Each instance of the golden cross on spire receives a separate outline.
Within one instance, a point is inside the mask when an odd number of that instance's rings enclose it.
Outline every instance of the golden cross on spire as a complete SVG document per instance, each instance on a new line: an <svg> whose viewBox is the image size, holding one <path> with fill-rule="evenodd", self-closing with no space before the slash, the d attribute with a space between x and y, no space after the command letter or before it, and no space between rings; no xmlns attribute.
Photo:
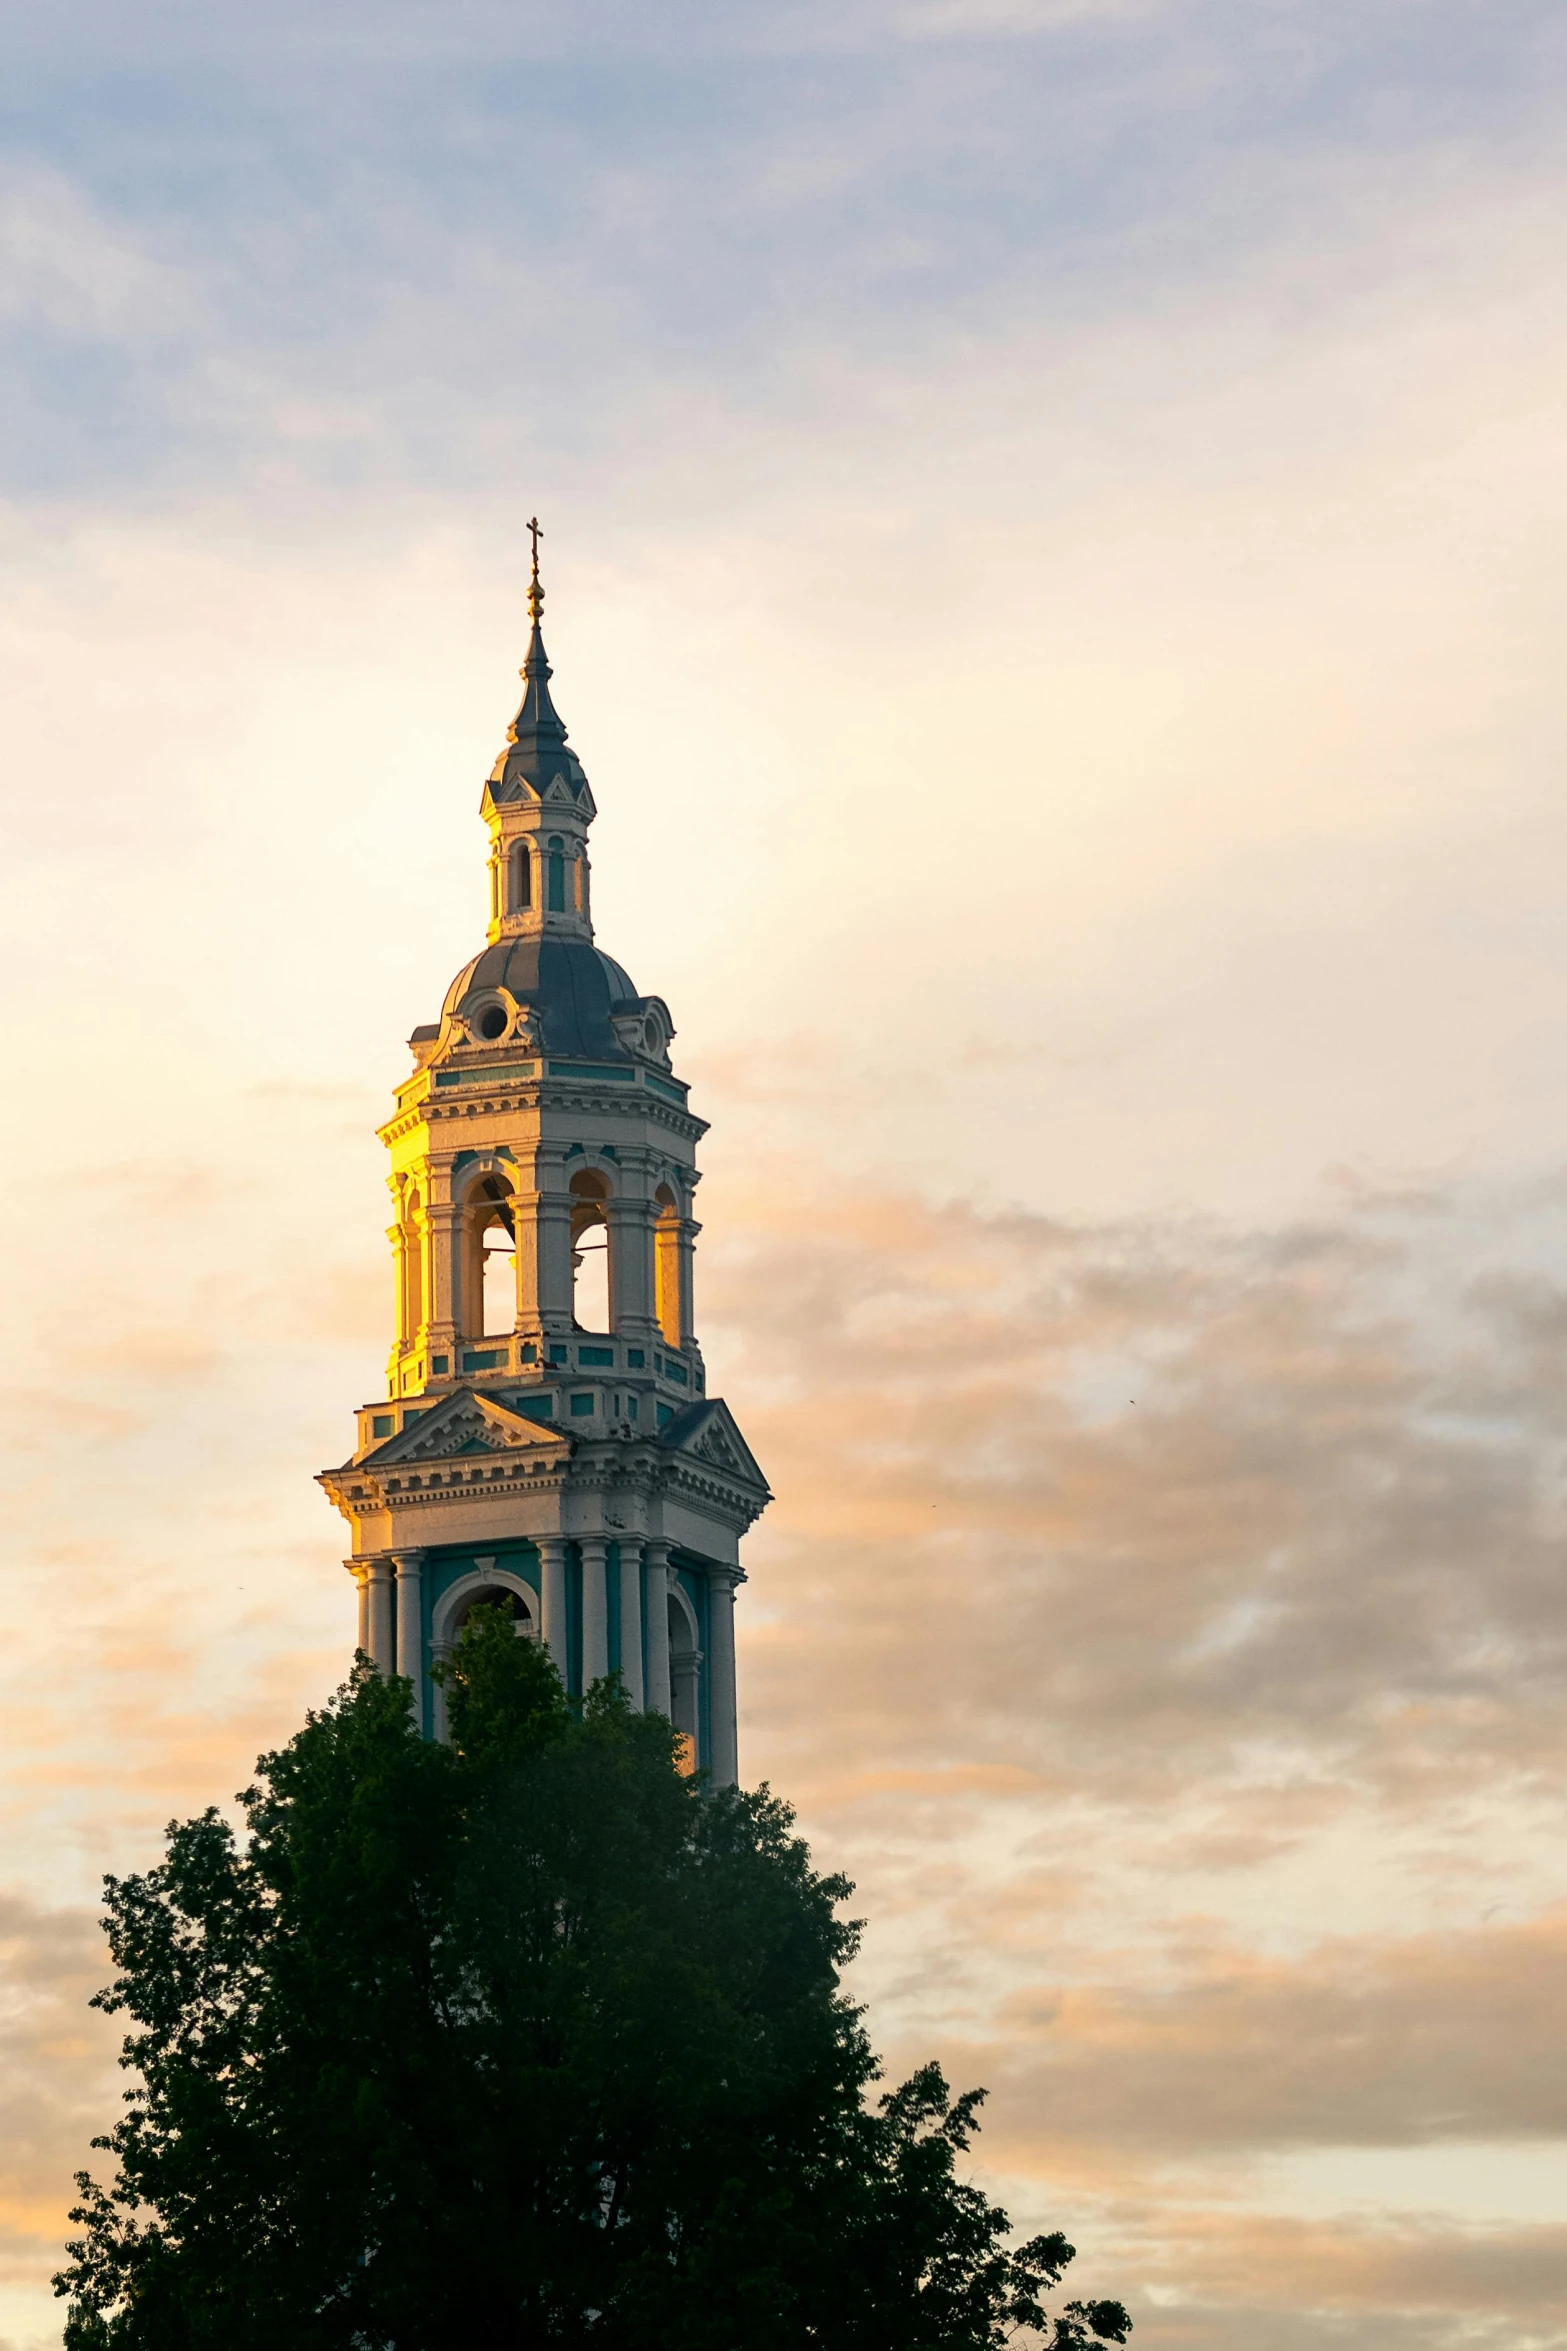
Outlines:
<svg viewBox="0 0 1567 2351"><path fill-rule="evenodd" d="M541 615L544 595L539 575L539 540L543 533L536 515L526 525L532 541L532 564L528 603L531 621L537 626Z"/></svg>

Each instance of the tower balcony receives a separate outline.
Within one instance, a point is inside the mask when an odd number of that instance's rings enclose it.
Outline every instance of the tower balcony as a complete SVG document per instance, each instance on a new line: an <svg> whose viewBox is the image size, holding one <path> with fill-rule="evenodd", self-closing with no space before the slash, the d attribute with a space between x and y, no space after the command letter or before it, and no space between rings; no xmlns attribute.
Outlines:
<svg viewBox="0 0 1567 2351"><path fill-rule="evenodd" d="M429 1350L416 1349L394 1363L388 1400L359 1409L358 1454L390 1437L444 1395L465 1386L502 1396L519 1412L585 1433L655 1433L687 1405L706 1397L706 1371L694 1342L682 1350L600 1334L574 1333L565 1339L495 1337Z"/></svg>

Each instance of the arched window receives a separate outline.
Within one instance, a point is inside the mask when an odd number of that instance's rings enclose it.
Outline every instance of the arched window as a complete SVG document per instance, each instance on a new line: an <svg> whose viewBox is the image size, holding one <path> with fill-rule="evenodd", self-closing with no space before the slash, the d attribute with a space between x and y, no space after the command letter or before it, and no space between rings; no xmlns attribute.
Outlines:
<svg viewBox="0 0 1567 2351"><path fill-rule="evenodd" d="M480 1180L468 1197L464 1238L463 1319L466 1337L508 1336L515 1327L517 1308L515 1229L508 1188L502 1177L493 1174Z"/></svg>
<svg viewBox="0 0 1567 2351"><path fill-rule="evenodd" d="M552 912L566 912L564 843L558 836L549 840L547 866L548 910Z"/></svg>
<svg viewBox="0 0 1567 2351"><path fill-rule="evenodd" d="M655 1230L655 1312L666 1346L679 1349L683 1338L680 1293L680 1213L673 1194L668 1184L661 1184L654 1195L658 1212Z"/></svg>
<svg viewBox="0 0 1567 2351"><path fill-rule="evenodd" d="M573 1318L576 1329L607 1334L611 1328L611 1285L609 1251L609 1229L603 1203L610 1193L607 1181L593 1170L582 1170L571 1179L573 1202L571 1225L573 1280Z"/></svg>
<svg viewBox="0 0 1567 2351"><path fill-rule="evenodd" d="M519 841L514 845L511 855L510 911L517 912L529 909L533 903L532 880L532 855L527 842Z"/></svg>

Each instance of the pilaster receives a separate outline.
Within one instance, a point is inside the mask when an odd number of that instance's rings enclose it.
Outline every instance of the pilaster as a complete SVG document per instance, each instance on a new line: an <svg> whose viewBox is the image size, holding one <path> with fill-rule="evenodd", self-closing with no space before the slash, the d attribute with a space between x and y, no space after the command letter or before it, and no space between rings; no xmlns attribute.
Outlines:
<svg viewBox="0 0 1567 2351"><path fill-rule="evenodd" d="M672 1716L672 1699L668 1610L668 1574L669 1542L655 1538L644 1545L648 1637L647 1641L648 1663L646 1709Z"/></svg>
<svg viewBox="0 0 1567 2351"><path fill-rule="evenodd" d="M422 1571L425 1554L421 1548L395 1553L396 1671L412 1681L414 1718L421 1732L424 1728L423 1671Z"/></svg>
<svg viewBox="0 0 1567 2351"><path fill-rule="evenodd" d="M368 1650L376 1670L384 1677L389 1677L395 1669L394 1588L392 1561L384 1556L373 1558L366 1562L365 1573L368 1590Z"/></svg>
<svg viewBox="0 0 1567 2351"><path fill-rule="evenodd" d="M644 1705L643 1648L643 1592L642 1543L622 1536L619 1541L620 1668L626 1692L634 1709L642 1712Z"/></svg>
<svg viewBox="0 0 1567 2351"><path fill-rule="evenodd" d="M542 1635L563 1682L568 1679L566 1544L563 1538L544 1535L534 1539L539 1559Z"/></svg>
<svg viewBox="0 0 1567 2351"><path fill-rule="evenodd" d="M738 1781L736 1684L734 1634L734 1597L737 1574L716 1568L708 1574L709 1614L709 1705L712 1751L710 1762L713 1785L720 1787L734 1786Z"/></svg>
<svg viewBox="0 0 1567 2351"><path fill-rule="evenodd" d="M579 1543L582 1580L582 1695L586 1696L595 1682L604 1678L608 1671L608 1634L606 1570L608 1542L601 1536L584 1536Z"/></svg>

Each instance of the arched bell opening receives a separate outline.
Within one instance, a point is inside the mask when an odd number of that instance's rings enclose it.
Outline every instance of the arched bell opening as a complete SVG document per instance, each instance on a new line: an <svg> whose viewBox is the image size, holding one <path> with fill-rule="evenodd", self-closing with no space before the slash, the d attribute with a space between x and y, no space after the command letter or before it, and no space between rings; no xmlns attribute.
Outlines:
<svg viewBox="0 0 1567 2351"><path fill-rule="evenodd" d="M533 861L532 852L526 840L515 843L510 854L509 866L508 911L515 913L529 910L533 903Z"/></svg>
<svg viewBox="0 0 1567 2351"><path fill-rule="evenodd" d="M612 1327L612 1275L609 1227L605 1205L611 1193L607 1180L595 1170L581 1170L569 1181L572 1198L571 1226L573 1327L587 1333L608 1334Z"/></svg>
<svg viewBox="0 0 1567 2351"><path fill-rule="evenodd" d="M683 1594L671 1590L667 1603L668 1612L671 1718L681 1740L680 1769L688 1774L698 1767L700 1736L700 1679L702 1653L698 1644L695 1620Z"/></svg>
<svg viewBox="0 0 1567 2351"><path fill-rule="evenodd" d="M547 889L547 908L548 912L563 913L567 910L567 862L564 840L558 836L551 836L548 842L546 861Z"/></svg>
<svg viewBox="0 0 1567 2351"><path fill-rule="evenodd" d="M509 1187L503 1177L492 1174L481 1179L468 1194L463 1217L463 1308L464 1336L471 1338L509 1336L516 1324L518 1299L515 1223Z"/></svg>
<svg viewBox="0 0 1567 2351"><path fill-rule="evenodd" d="M680 1210L668 1184L659 1184L654 1196L657 1213L654 1238L655 1254L655 1312L661 1334L667 1347L678 1350L683 1341L680 1270Z"/></svg>

